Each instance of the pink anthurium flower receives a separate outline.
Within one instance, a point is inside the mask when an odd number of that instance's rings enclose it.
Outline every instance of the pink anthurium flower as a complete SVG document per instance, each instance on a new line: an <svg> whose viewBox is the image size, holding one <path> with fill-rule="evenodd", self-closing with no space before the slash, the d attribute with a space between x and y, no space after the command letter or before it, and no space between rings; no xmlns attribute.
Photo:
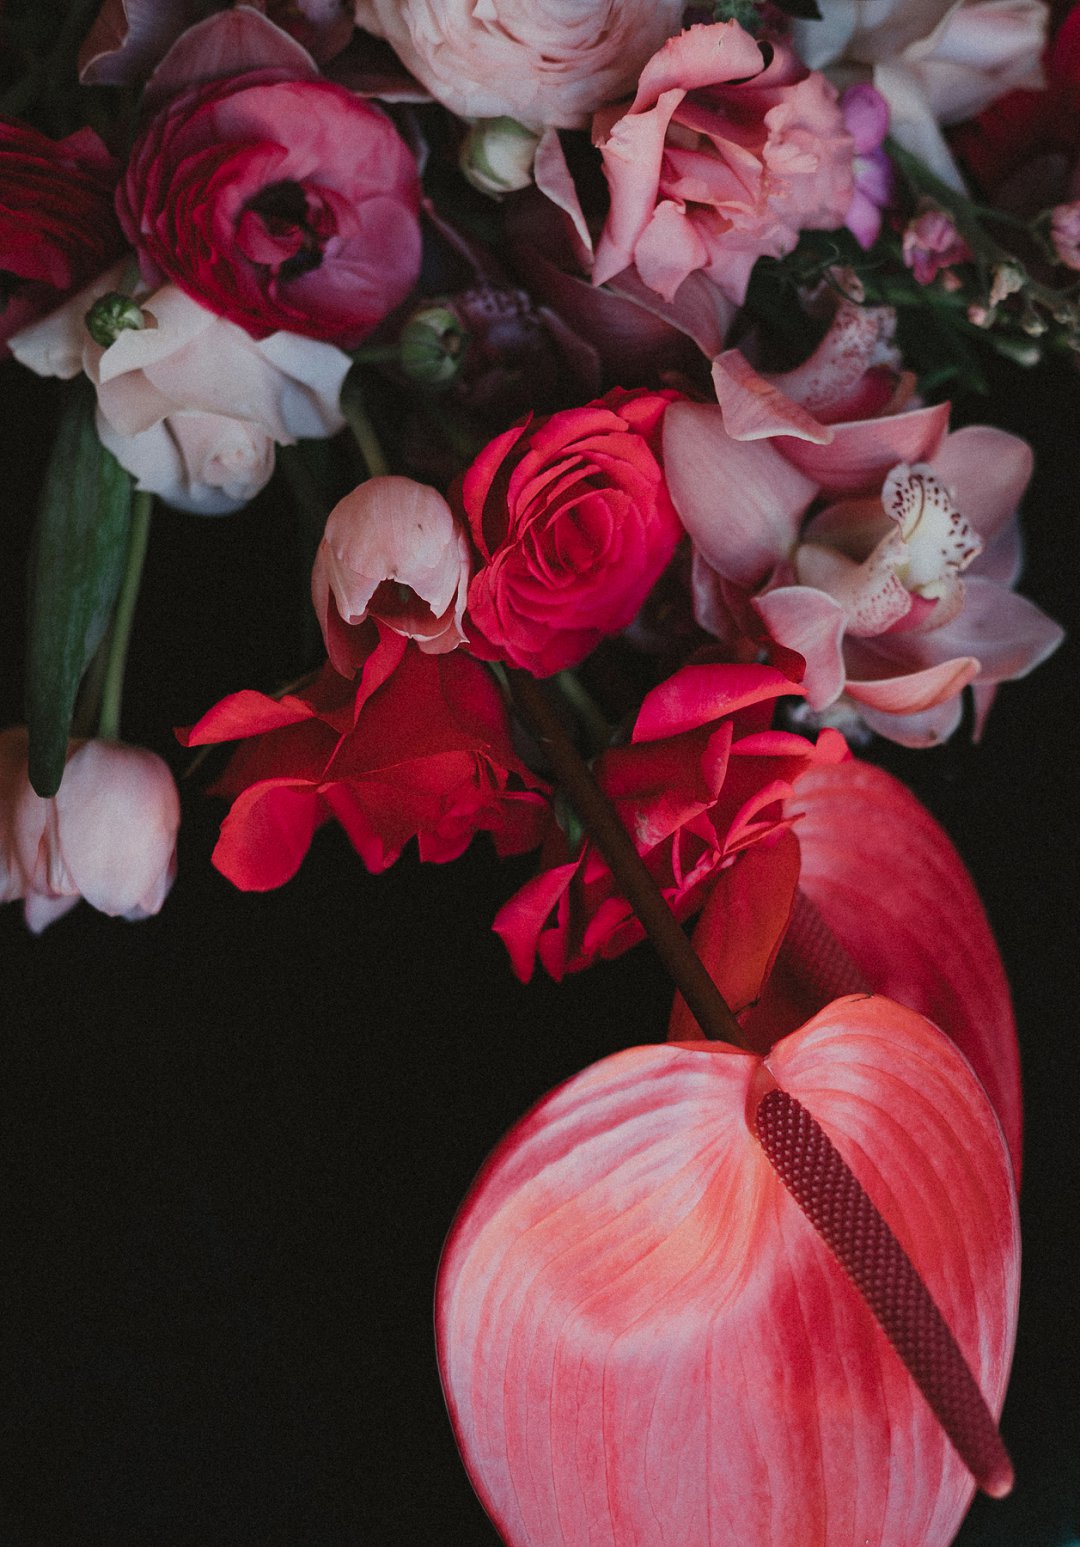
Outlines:
<svg viewBox="0 0 1080 1547"><path fill-rule="evenodd" d="M961 722L961 690L973 683L980 727L999 682L1024 675L1057 647L1063 632L1036 607L1012 590L1020 568L1016 509L1031 473L1032 457L1026 442L991 426L972 426L948 433L948 404L825 424L804 401L753 371L736 351L713 364L719 405L676 403L665 418L665 470L673 500L693 541L695 604L700 623L722 637L768 641L804 656L803 684L810 709L855 714L870 728L904 745L922 746L945 740Z"/></svg>
<svg viewBox="0 0 1080 1547"><path fill-rule="evenodd" d="M881 992L926 1016L943 1029L968 1060L993 1105L1003 1129L1017 1181L1020 1177L1022 1114L1018 1044L1005 971L976 888L947 834L911 792L884 770L856 759L808 764L796 775L782 814L790 825L772 845L760 844L721 875L695 929L694 944L728 1004L738 1014L746 1045L764 1052L834 998L855 991ZM683 1042L701 1035L683 1000L677 995L668 1039Z"/></svg>
<svg viewBox="0 0 1080 1547"><path fill-rule="evenodd" d="M954 1043L921 1015L880 997L841 998L761 1056L710 1042L631 1048L587 1069L548 1096L514 1128L486 1164L454 1223L436 1289L439 1361L454 1431L477 1492L509 1547L947 1547L977 1482L995 1496L1008 1490L1012 1474L993 1425L1005 1388L1016 1321L1019 1258L1015 1190L1002 1132L986 1095Z"/></svg>

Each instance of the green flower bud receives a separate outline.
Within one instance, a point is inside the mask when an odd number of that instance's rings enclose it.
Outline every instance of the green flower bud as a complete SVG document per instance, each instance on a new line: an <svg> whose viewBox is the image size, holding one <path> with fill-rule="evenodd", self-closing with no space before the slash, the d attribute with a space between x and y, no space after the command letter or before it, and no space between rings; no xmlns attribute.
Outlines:
<svg viewBox="0 0 1080 1547"><path fill-rule="evenodd" d="M531 186L533 179L533 164L540 137L512 118L504 116L496 118L475 120L461 145L459 164L466 179L480 191L496 197Z"/></svg>
<svg viewBox="0 0 1080 1547"><path fill-rule="evenodd" d="M427 386L444 386L453 381L461 368L468 342L468 335L455 312L446 305L431 304L418 309L406 323L399 338L400 367L404 374L412 380Z"/></svg>
<svg viewBox="0 0 1080 1547"><path fill-rule="evenodd" d="M108 348L124 330L141 330L146 325L143 311L132 298L119 292L110 292L97 300L85 315L85 324L93 340L103 348Z"/></svg>

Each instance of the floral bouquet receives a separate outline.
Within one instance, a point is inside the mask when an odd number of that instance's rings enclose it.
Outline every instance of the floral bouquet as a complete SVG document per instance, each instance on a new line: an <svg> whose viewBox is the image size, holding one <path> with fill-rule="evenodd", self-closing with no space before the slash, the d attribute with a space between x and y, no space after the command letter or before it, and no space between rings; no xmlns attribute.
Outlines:
<svg viewBox="0 0 1080 1547"><path fill-rule="evenodd" d="M560 1064L529 1078L459 1208L437 1201L442 1258L411 1277L435 1298L435 1343L412 1357L437 1367L459 1457L498 1541L514 1547L942 1547L956 1539L974 1494L1008 1495L1015 1469L998 1429L1017 1331L1022 1108L1017 1035L1007 976L974 880L940 823L908 787L924 764L983 794L993 725L1021 712L1023 679L1061 644L1063 628L1022 590L1021 512L1039 462L1016 426L1025 400L1069 429L1080 340L1080 8L1034 0L310 0L107 0L53 7L8 0L0 13L0 344L13 432L7 454L26 575L26 652L9 657L13 724L0 732L0 902L21 903L26 929L77 951L76 902L134 921L164 950L189 880L176 872L179 823L214 823L213 869L243 895L307 886L320 922L359 897L400 935L441 887L448 927L495 928L483 969L446 942L437 1050L467 1037L481 1070L506 1036L489 1007L537 1001L561 1038ZM371 1514L355 1536L292 1503L281 1541L417 1540L417 1517ZM426 1169L424 1125L452 1134L469 1076L448 1079L399 1160ZM305 947L298 935L267 992L297 1006ZM1007 809L1027 844L1037 764ZM229 916L267 919L268 898L242 896ZM116 928L116 961L138 960L137 936ZM169 646L139 629L164 608ZM209 1541L159 1524L145 1539ZM197 550L199 602L183 590Z"/></svg>

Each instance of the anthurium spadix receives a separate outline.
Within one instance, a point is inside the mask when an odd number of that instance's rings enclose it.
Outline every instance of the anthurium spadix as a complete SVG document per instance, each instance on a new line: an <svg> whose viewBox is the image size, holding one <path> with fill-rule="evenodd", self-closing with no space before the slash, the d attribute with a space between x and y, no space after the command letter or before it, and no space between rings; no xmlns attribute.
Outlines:
<svg viewBox="0 0 1080 1547"><path fill-rule="evenodd" d="M440 1269L436 1304L440 1368L457 1439L476 1491L509 1547L947 1547L976 1486L1004 1493L1012 1476L992 1422L1003 1399L1017 1315L1018 1249L1015 1185L1000 1125L984 1091L955 1045L923 1016L878 996L840 998L762 1056L708 1041L632 1048L589 1068L550 1094L512 1130L484 1167L453 1226Z"/></svg>

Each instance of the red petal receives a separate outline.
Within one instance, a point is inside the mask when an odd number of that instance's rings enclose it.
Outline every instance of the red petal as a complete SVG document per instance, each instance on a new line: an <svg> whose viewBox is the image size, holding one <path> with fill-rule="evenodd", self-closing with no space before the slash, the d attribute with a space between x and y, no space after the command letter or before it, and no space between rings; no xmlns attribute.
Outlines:
<svg viewBox="0 0 1080 1547"><path fill-rule="evenodd" d="M855 759L835 766L812 768L798 779L786 814L803 813L795 823L803 857L800 885L874 989L919 1011L943 1029L966 1056L999 1114L1019 1180L1022 1118L1018 1050L1007 979L980 900L961 859L943 830L910 792L884 771Z"/></svg>

